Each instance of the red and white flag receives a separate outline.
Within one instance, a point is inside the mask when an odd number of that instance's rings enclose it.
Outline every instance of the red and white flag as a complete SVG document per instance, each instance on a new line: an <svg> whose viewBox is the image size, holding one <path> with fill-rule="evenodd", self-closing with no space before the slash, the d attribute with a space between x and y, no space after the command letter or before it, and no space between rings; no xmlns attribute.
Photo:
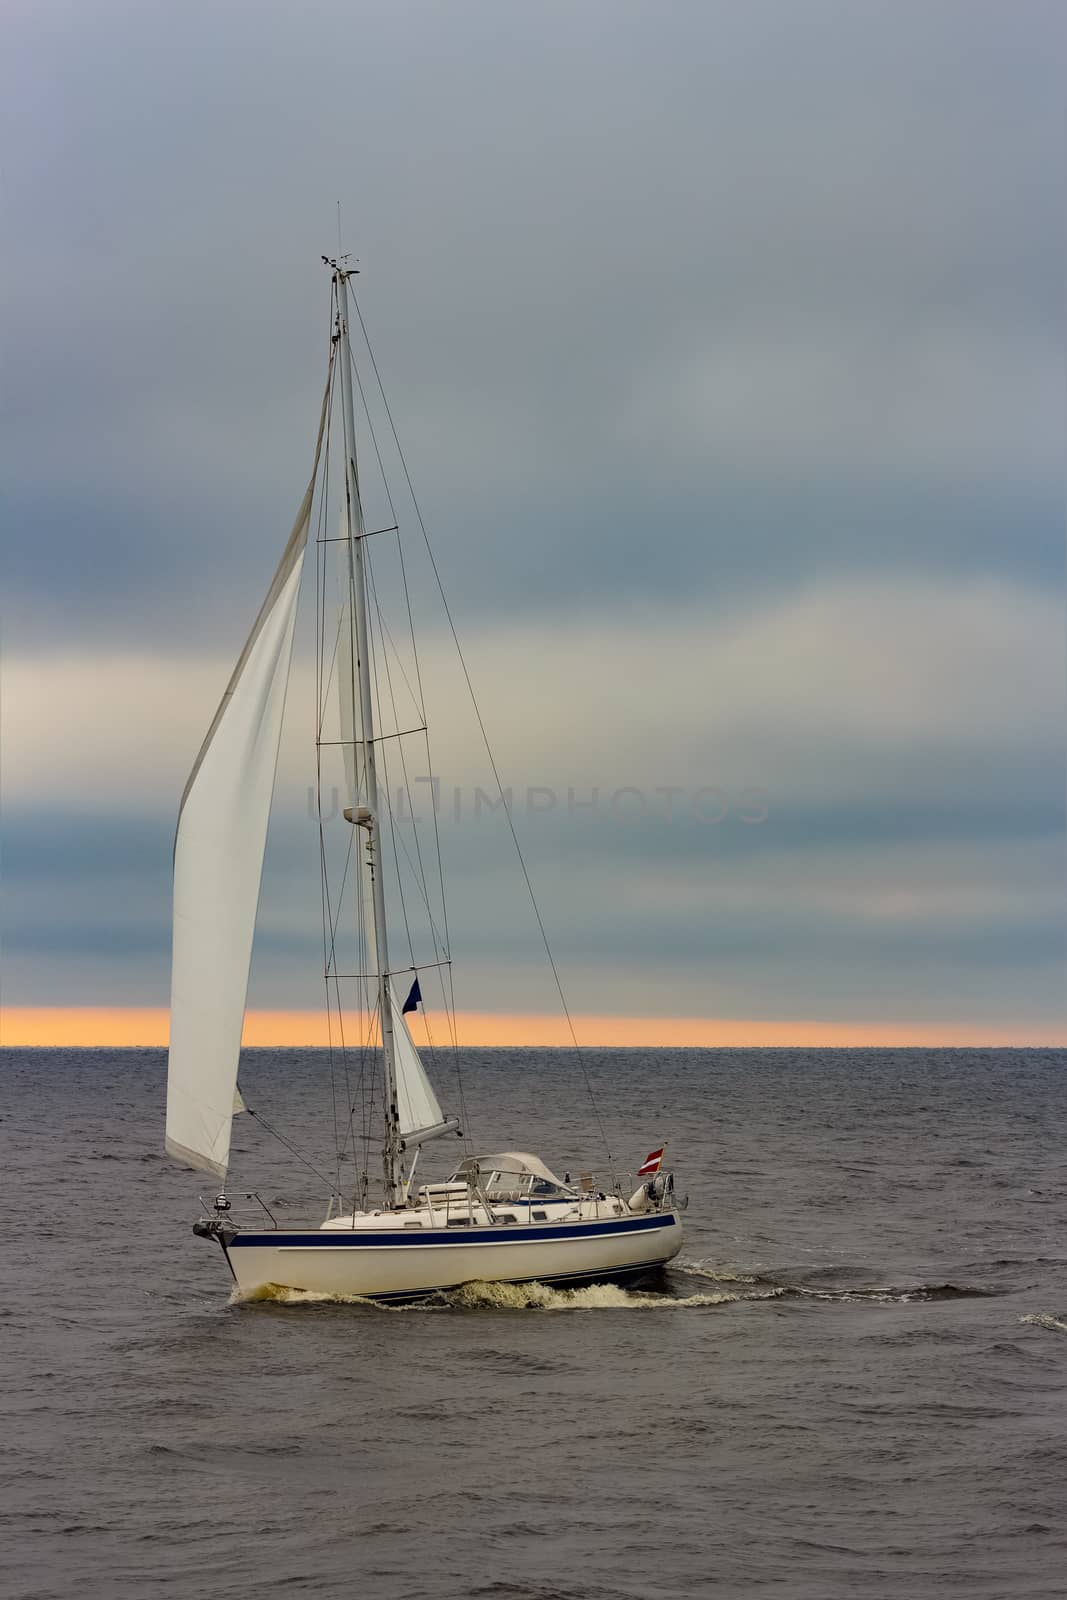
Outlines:
<svg viewBox="0 0 1067 1600"><path fill-rule="evenodd" d="M654 1174L659 1171L665 1150L665 1146L650 1153L638 1169L637 1175L640 1177Z"/></svg>

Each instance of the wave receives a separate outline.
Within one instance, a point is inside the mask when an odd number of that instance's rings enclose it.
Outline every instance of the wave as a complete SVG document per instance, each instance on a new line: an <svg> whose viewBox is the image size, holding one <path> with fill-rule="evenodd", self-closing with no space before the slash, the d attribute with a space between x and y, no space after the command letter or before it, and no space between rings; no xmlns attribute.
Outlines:
<svg viewBox="0 0 1067 1600"><path fill-rule="evenodd" d="M963 1298L985 1297L994 1292L977 1286L944 1284L922 1284L900 1287L847 1288L839 1290L806 1288L802 1286L791 1286L786 1292L797 1296L841 1303L909 1304Z"/></svg>
<svg viewBox="0 0 1067 1600"><path fill-rule="evenodd" d="M1051 1331L1067 1333L1067 1322L1049 1314L1034 1313L1021 1316L1019 1320L1021 1324L1033 1325Z"/></svg>

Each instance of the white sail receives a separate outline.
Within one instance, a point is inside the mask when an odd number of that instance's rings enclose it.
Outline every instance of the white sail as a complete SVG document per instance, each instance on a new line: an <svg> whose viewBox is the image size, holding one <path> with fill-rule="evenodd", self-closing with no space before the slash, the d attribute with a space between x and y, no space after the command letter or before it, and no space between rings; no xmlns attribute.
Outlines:
<svg viewBox="0 0 1067 1600"><path fill-rule="evenodd" d="M394 1031L399 1131L406 1145L413 1146L458 1128L457 1120L444 1118L439 1104L411 1035L395 990L390 982L390 992Z"/></svg>
<svg viewBox="0 0 1067 1600"><path fill-rule="evenodd" d="M290 665L298 597L329 392L327 382L311 481L269 590L190 775L181 804L175 846L170 1040L165 1149L176 1159L225 1179L228 1164L232 1116L241 1106L236 1087L243 1019L262 867Z"/></svg>

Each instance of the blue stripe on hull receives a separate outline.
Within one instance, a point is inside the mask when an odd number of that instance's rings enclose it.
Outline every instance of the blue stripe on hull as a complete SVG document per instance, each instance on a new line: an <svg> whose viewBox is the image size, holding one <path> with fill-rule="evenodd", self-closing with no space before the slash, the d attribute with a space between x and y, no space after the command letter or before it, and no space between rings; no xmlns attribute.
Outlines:
<svg viewBox="0 0 1067 1600"><path fill-rule="evenodd" d="M598 1238L611 1235L650 1232L675 1225L677 1218L671 1213L652 1216L528 1227L519 1225L397 1230L343 1229L294 1233L269 1232L236 1234L229 1242L229 1248L251 1247L284 1248L320 1246L329 1247L414 1247L432 1245L474 1246L491 1244Z"/></svg>

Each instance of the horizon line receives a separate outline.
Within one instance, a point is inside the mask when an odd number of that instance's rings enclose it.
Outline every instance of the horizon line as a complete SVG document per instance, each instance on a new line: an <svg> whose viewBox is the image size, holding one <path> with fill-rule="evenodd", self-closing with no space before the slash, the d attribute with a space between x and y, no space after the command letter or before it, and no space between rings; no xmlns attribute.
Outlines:
<svg viewBox="0 0 1067 1600"><path fill-rule="evenodd" d="M1067 1048L1067 1024L975 1024L956 1021L906 1022L884 1020L840 1021L795 1018L785 1020L583 1014L574 1016L575 1041L563 1017L536 1013L498 1013L467 1011L455 1013L455 1038L445 1013L418 1014L413 1033L417 1044L451 1049L453 1043L468 1048L573 1048L576 1041L581 1048L997 1048ZM0 1048L166 1047L169 1034L168 1007L81 1006L7 1006L0 1013ZM337 1018L315 1010L255 1010L246 1012L242 1040L243 1048L325 1048L343 1045ZM353 1015L344 1032L351 1048L363 1042L361 1025Z"/></svg>

